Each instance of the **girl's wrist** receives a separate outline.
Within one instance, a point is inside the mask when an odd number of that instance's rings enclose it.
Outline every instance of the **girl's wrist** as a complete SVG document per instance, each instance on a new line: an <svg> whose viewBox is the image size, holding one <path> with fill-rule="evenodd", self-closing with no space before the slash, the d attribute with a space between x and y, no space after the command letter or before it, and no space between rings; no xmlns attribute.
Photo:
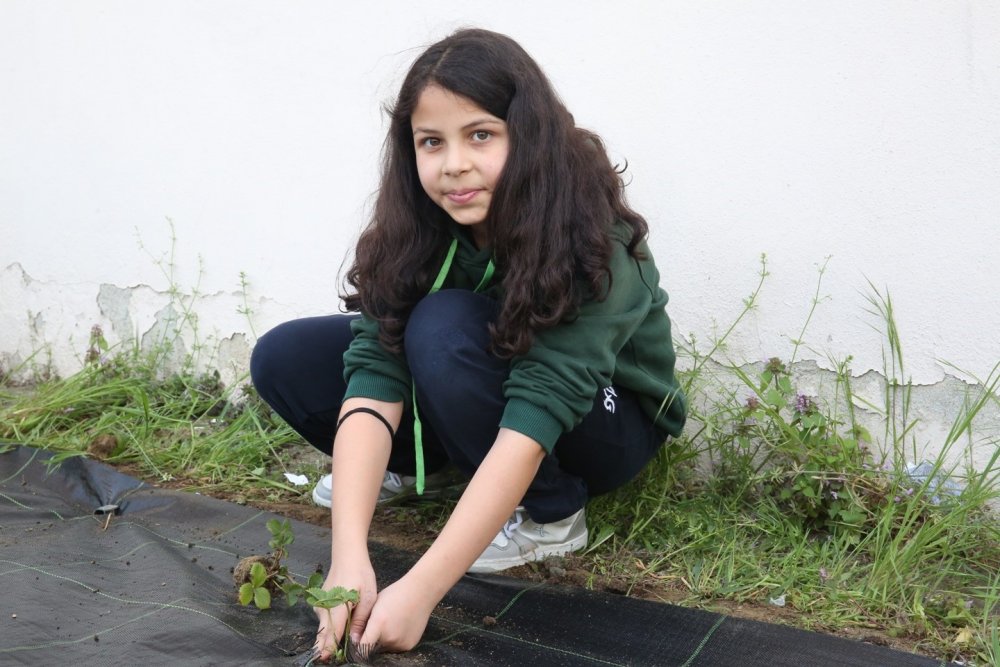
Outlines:
<svg viewBox="0 0 1000 667"><path fill-rule="evenodd" d="M331 551L331 570L335 568L337 564L341 563L346 564L357 562L369 562L369 553L366 541L357 542L357 541L340 540L334 539Z"/></svg>
<svg viewBox="0 0 1000 667"><path fill-rule="evenodd" d="M443 587L441 577L428 576L428 572L422 572L417 564L400 579L399 583L403 584L411 598L417 601L428 615L430 614L454 584L454 581Z"/></svg>
<svg viewBox="0 0 1000 667"><path fill-rule="evenodd" d="M416 591L428 601L428 609L433 609L461 577L465 572L466 568L458 568L462 571L454 572L455 564L438 562L427 556L430 555L426 553L404 576L412 590Z"/></svg>

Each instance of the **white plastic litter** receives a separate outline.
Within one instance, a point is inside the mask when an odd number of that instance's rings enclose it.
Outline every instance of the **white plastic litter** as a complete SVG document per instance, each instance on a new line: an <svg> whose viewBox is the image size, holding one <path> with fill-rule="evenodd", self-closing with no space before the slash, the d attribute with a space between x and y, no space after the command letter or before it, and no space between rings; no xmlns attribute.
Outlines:
<svg viewBox="0 0 1000 667"><path fill-rule="evenodd" d="M286 472L284 474L287 480L293 485L298 486L306 485L309 483L306 475L296 474Z"/></svg>
<svg viewBox="0 0 1000 667"><path fill-rule="evenodd" d="M786 598L784 593L778 597L769 599L769 603L775 606L784 607L786 603Z"/></svg>
<svg viewBox="0 0 1000 667"><path fill-rule="evenodd" d="M913 483L919 486L925 485L932 504L939 505L943 496L957 496L963 491L963 486L957 481L949 477L942 471L926 461L910 465L906 469L906 475Z"/></svg>

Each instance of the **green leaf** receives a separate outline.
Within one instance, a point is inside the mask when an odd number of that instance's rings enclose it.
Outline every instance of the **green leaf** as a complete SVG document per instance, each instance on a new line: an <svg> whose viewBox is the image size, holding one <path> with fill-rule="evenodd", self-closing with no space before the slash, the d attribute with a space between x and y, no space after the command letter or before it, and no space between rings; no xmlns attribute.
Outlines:
<svg viewBox="0 0 1000 667"><path fill-rule="evenodd" d="M272 535L276 535L280 531L282 527L281 522L277 519L271 519L266 522L267 529Z"/></svg>
<svg viewBox="0 0 1000 667"><path fill-rule="evenodd" d="M256 562L251 566L250 575L250 579L255 588L263 585L267 578L266 570L260 562Z"/></svg>
<svg viewBox="0 0 1000 667"><path fill-rule="evenodd" d="M239 603L245 606L249 604L254 596L254 586L250 583L243 583L239 590Z"/></svg>
<svg viewBox="0 0 1000 667"><path fill-rule="evenodd" d="M261 587L254 589L254 604L260 609L268 609L271 604L271 596L269 592L266 588Z"/></svg>
<svg viewBox="0 0 1000 667"><path fill-rule="evenodd" d="M596 537L591 542L588 548L584 553L588 553L592 551L609 539L614 535L615 531L613 526L607 525L603 525L600 529Z"/></svg>
<svg viewBox="0 0 1000 667"><path fill-rule="evenodd" d="M840 513L840 518L844 523L852 525L857 525L861 524L865 516L862 512L846 510Z"/></svg>
<svg viewBox="0 0 1000 667"><path fill-rule="evenodd" d="M325 598L325 592L322 588L317 586L318 587L310 587L306 589L305 598L308 605L315 607L322 606L319 601Z"/></svg>
<svg viewBox="0 0 1000 667"><path fill-rule="evenodd" d="M772 388L765 392L763 398L766 403L771 406L779 409L785 406L786 402L784 397L780 391Z"/></svg>
<svg viewBox="0 0 1000 667"><path fill-rule="evenodd" d="M329 609L338 606L347 602L357 603L359 599L358 591L354 590L348 590L342 587L335 587L329 590L325 590L319 587L312 587L307 589L306 600L311 606Z"/></svg>
<svg viewBox="0 0 1000 667"><path fill-rule="evenodd" d="M324 575L320 572L314 572L309 578L305 588L310 588L321 587L324 580Z"/></svg>

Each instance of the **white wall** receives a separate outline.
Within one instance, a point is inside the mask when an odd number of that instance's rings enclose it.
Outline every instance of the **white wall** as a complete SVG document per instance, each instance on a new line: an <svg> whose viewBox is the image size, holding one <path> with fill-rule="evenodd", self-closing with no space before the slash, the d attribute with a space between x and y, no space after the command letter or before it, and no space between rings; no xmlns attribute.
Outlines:
<svg viewBox="0 0 1000 667"><path fill-rule="evenodd" d="M767 252L769 273L760 307L727 350L737 362L788 355L809 309L820 263L831 256L803 360L853 355L856 374L883 367L878 321L865 313L868 281L891 292L911 374L918 383L933 384L958 373L941 359L983 378L1000 358L998 214L1000 210L1000 3L983 1L917 3L901 0L725 2L394 2L272 1L0 0L0 358L9 369L44 345L60 373L77 367L91 325L100 322L115 340L150 329L170 283L153 260L170 251L170 218L177 236L174 282L186 291L199 284L199 331L210 342L210 357L240 370L253 335L240 314L239 273L246 272L257 334L286 318L335 310L339 270L366 215L385 126L380 111L421 47L466 24L495 29L515 37L543 65L580 124L597 130L631 172L630 198L652 223L652 245L663 272L677 333L707 340L715 324L728 326L755 282L759 255Z"/></svg>

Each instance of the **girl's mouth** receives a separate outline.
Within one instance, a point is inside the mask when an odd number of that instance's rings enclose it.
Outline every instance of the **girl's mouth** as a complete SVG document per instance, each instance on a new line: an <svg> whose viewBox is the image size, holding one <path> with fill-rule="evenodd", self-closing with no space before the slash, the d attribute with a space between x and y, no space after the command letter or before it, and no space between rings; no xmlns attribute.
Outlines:
<svg viewBox="0 0 1000 667"><path fill-rule="evenodd" d="M472 189L470 190L459 190L446 193L448 200L455 204L465 204L471 201L481 191L477 189Z"/></svg>

